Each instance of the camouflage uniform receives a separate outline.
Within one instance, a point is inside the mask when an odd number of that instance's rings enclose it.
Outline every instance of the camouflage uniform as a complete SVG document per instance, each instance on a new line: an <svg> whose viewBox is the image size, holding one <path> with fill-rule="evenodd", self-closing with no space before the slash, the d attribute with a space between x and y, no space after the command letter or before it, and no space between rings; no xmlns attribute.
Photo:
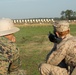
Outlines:
<svg viewBox="0 0 76 75"><path fill-rule="evenodd" d="M25 75L25 73L23 73L23 70L19 70L20 62L19 55L19 51L15 44L6 38L2 36L1 38L0 36L0 75Z"/></svg>
<svg viewBox="0 0 76 75"><path fill-rule="evenodd" d="M52 53L49 57L47 61L47 63L42 63L39 68L39 69L41 73L41 75L70 75L67 69L66 68L62 68L57 66L64 58L67 65L69 65L76 66L76 37L71 36L73 35L67 34L65 38L63 39L61 43L60 43L53 47L56 47L52 49L54 49Z"/></svg>

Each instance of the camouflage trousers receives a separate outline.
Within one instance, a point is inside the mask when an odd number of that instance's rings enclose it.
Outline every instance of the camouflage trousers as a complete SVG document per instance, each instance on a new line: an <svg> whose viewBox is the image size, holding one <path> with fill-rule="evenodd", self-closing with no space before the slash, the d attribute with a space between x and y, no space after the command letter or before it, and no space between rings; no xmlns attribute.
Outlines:
<svg viewBox="0 0 76 75"><path fill-rule="evenodd" d="M55 66L45 63L44 63L39 66L39 70L41 75L69 75L66 69L65 68L61 68L57 66Z"/></svg>
<svg viewBox="0 0 76 75"><path fill-rule="evenodd" d="M19 71L9 72L11 73L6 75L26 75L26 71L24 70L17 70Z"/></svg>
<svg viewBox="0 0 76 75"><path fill-rule="evenodd" d="M0 63L0 75L26 75L26 71L24 70L20 70L19 66L14 64L14 62L9 68L9 65L10 63L2 61Z"/></svg>
<svg viewBox="0 0 76 75"><path fill-rule="evenodd" d="M4 72L0 73L0 75L26 75L26 71L24 70L16 70L18 71L14 71L9 73L8 72L2 73Z"/></svg>

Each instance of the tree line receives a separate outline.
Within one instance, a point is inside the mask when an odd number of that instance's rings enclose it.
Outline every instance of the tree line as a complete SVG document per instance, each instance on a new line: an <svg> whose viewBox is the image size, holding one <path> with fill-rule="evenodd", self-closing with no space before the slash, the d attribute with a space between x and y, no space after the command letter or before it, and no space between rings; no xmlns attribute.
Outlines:
<svg viewBox="0 0 76 75"><path fill-rule="evenodd" d="M68 10L62 11L61 11L60 15L62 16L59 18L53 18L56 19L69 20L76 20L76 11L70 10L66 9Z"/></svg>

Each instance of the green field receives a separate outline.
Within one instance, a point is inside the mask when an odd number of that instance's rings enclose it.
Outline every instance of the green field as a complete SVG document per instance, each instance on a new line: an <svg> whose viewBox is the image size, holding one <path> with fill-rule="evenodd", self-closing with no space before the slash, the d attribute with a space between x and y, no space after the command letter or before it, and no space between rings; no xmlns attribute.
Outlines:
<svg viewBox="0 0 76 75"><path fill-rule="evenodd" d="M27 74L28 75L40 75L38 69L39 64L46 61L45 60L47 54L51 49L53 45L50 41L49 42L48 35L49 31L53 32L51 31L53 30L52 26L33 26L35 27L30 26L24 27L26 26L22 26L18 28L20 28L20 31L15 34L17 41L16 42L20 50L20 55L22 64L21 68L26 70ZM75 37L76 33L76 25L70 25L71 31L71 35L72 33Z"/></svg>

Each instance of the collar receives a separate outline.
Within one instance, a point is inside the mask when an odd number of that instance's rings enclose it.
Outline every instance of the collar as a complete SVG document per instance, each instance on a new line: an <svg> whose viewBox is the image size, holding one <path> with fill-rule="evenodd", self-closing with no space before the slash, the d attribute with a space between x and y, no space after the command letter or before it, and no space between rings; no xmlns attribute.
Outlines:
<svg viewBox="0 0 76 75"><path fill-rule="evenodd" d="M71 34L67 34L63 39L64 40L66 40L73 37Z"/></svg>

